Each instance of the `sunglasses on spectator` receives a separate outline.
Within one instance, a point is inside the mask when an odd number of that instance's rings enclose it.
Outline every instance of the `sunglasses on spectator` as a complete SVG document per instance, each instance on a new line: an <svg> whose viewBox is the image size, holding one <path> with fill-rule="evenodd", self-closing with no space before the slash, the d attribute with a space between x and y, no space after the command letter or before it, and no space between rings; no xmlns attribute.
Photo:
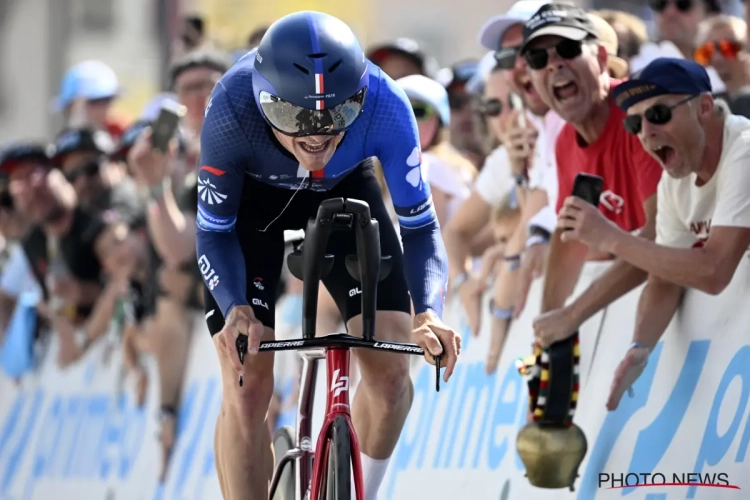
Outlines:
<svg viewBox="0 0 750 500"><path fill-rule="evenodd" d="M416 119L419 122L425 121L437 114L433 107L425 103L418 102L414 102L412 105L413 112Z"/></svg>
<svg viewBox="0 0 750 500"><path fill-rule="evenodd" d="M496 63L498 68L503 69L511 69L515 67L516 62L520 47L510 47L501 49L495 53L495 57Z"/></svg>
<svg viewBox="0 0 750 500"><path fill-rule="evenodd" d="M90 160L74 167L67 172L64 173L65 178L71 183L74 183L79 177L83 176L92 177L99 173L100 165L98 160Z"/></svg>
<svg viewBox="0 0 750 500"><path fill-rule="evenodd" d="M478 107L478 111L483 115L489 117L497 117L502 113L503 109L503 102L496 98L489 98L482 101Z"/></svg>
<svg viewBox="0 0 750 500"><path fill-rule="evenodd" d="M672 111L679 106L688 102L699 95L692 95L674 104L670 105L663 103L657 103L645 110L644 115L629 115L623 121L624 128L629 134L636 135L640 133L642 129L643 117L650 123L654 125L664 125L670 122L673 115Z"/></svg>
<svg viewBox="0 0 750 500"><path fill-rule="evenodd" d="M694 5L694 0L650 0L649 6L656 12L660 13L664 11L670 3L673 3L680 12L687 12L691 10Z"/></svg>
<svg viewBox="0 0 750 500"><path fill-rule="evenodd" d="M552 47L533 49L526 52L524 56L529 67L534 70L540 70L545 68L549 62L549 49L554 49L559 57L566 60L571 60L579 57L582 53L582 41L578 41L567 39L563 39L559 43Z"/></svg>
<svg viewBox="0 0 750 500"><path fill-rule="evenodd" d="M743 44L737 42L726 40L721 40L717 41L709 41L704 43L697 48L694 53L694 60L703 66L709 66L712 58L715 53L719 53L725 60L735 60L739 52L744 48Z"/></svg>

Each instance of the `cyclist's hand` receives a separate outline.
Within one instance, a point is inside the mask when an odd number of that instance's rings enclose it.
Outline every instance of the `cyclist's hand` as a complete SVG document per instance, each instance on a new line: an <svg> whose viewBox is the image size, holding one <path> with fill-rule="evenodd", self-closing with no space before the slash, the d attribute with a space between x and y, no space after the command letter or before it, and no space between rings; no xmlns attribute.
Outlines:
<svg viewBox="0 0 750 500"><path fill-rule="evenodd" d="M481 325L481 316L482 298L486 288L486 284L475 277L468 277L465 282L461 284L458 290L458 295L464 310L466 319L471 331L474 336L478 336Z"/></svg>
<svg viewBox="0 0 750 500"><path fill-rule="evenodd" d="M607 408L610 412L616 410L623 395L641 375L647 364L650 350L644 347L633 347L627 353L625 357L619 365L615 373L610 392L606 405Z"/></svg>
<svg viewBox="0 0 750 500"><path fill-rule="evenodd" d="M236 345L236 341L240 334L248 335L248 353L253 354L257 353L264 329L262 323L255 318L251 305L242 305L233 307L226 319L224 327L219 333L223 348L239 375L244 376L244 366L240 362L239 355Z"/></svg>
<svg viewBox="0 0 750 500"><path fill-rule="evenodd" d="M527 298L532 282L542 276L545 261L549 244L540 242L529 247L523 252L516 301L516 305L514 309L514 319L518 319L525 308Z"/></svg>
<svg viewBox="0 0 750 500"><path fill-rule="evenodd" d="M425 358L427 362L434 365L435 363L433 356L438 356L442 354L441 365L447 368L442 379L447 383L454 370L461 347L461 338L457 333L443 323L434 313L427 311L416 315L414 319L414 329L412 333L413 341L425 350Z"/></svg>

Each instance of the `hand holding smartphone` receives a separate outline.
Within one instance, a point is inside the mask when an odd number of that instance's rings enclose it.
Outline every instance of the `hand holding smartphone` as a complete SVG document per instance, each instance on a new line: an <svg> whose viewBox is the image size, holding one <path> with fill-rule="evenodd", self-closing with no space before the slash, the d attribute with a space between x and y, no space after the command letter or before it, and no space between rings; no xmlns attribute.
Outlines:
<svg viewBox="0 0 750 500"><path fill-rule="evenodd" d="M578 197L595 206L599 205L601 195L603 187L603 178L599 176L583 173L578 173L575 179L572 195Z"/></svg>
<svg viewBox="0 0 750 500"><path fill-rule="evenodd" d="M153 149L164 153L168 152L169 142L174 136L180 121L186 112L185 106L179 104L169 100L165 100L161 107L160 113L152 125L151 140Z"/></svg>

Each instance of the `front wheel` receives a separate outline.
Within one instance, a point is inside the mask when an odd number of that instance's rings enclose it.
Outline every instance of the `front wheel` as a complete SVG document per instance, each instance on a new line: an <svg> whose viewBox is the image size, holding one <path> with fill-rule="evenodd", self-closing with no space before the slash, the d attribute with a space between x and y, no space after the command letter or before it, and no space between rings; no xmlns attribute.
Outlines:
<svg viewBox="0 0 750 500"><path fill-rule="evenodd" d="M348 420L344 417L339 416L334 421L331 427L329 437L329 448L327 468L327 477L325 491L325 500L348 500L352 498L351 493L352 489L351 476L351 449L350 430Z"/></svg>
<svg viewBox="0 0 750 500"><path fill-rule="evenodd" d="M281 475L278 485L273 495L272 500L295 500L296 462L293 460L286 463ZM275 458L275 466L278 467L281 459L288 451L294 448L294 441L292 428L285 426L278 429L275 434L273 440L273 447Z"/></svg>

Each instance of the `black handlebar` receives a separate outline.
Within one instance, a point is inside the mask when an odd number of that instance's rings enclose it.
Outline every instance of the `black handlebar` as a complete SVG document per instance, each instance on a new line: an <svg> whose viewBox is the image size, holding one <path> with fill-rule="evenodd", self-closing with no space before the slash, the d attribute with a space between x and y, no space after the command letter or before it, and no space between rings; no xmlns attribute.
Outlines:
<svg viewBox="0 0 750 500"><path fill-rule="evenodd" d="M315 337L318 302L319 281L331 271L335 256L325 253L331 233L338 230L355 230L357 255L346 255L346 266L349 273L353 278L361 283L361 291L363 330L363 339L374 340L378 281L386 277L390 271L390 256L381 257L379 228L378 221L372 219L369 206L366 202L352 199L336 198L323 201L319 207L316 218L308 221L302 251L290 254L287 259L290 272L303 282L303 314L302 335L304 339L311 339Z"/></svg>
<svg viewBox="0 0 750 500"><path fill-rule="evenodd" d="M366 348L392 351L406 354L423 355L425 350L416 344L375 341L375 329L378 283L389 275L392 265L391 256L382 256L378 221L373 219L367 202L353 199L335 198L326 200L320 204L316 218L308 221L303 245L288 256L287 261L291 274L303 282L303 303L302 338L283 341L260 342L259 351L274 351L316 348ZM345 334L334 334L319 338L315 338L317 315L319 282L332 270L335 256L325 253L332 231L355 230L357 255L347 255L345 263L350 276L360 282L363 330L363 339ZM244 363L248 337L242 334L237 338L236 345L241 363ZM440 366L441 356L434 356L437 376L435 389L439 392Z"/></svg>

